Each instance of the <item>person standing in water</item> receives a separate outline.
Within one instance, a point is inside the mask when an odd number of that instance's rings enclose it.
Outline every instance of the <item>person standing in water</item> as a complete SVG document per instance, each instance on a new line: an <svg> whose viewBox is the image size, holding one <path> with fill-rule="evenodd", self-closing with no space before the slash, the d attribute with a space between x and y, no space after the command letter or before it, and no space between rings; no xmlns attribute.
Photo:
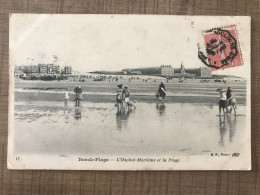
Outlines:
<svg viewBox="0 0 260 195"><path fill-rule="evenodd" d="M159 89L158 90L160 98L159 96L160 101L161 100L165 100L164 99L166 95L166 91L165 86L163 82L161 82L160 86L159 84Z"/></svg>
<svg viewBox="0 0 260 195"><path fill-rule="evenodd" d="M67 106L68 101L70 97L70 93L69 89L66 89L65 93L64 91L64 97L65 95L64 99L65 97L64 105Z"/></svg>
<svg viewBox="0 0 260 195"><path fill-rule="evenodd" d="M82 88L83 87L79 86L74 89L75 95L75 100L74 101L76 102L76 106L79 106L80 102L80 100L82 100L83 99L82 94Z"/></svg>
<svg viewBox="0 0 260 195"><path fill-rule="evenodd" d="M131 106L135 108L137 107L135 106L133 101L130 101L130 92L128 86L125 86L123 91L123 95L124 101L127 105L128 107L128 111L130 106Z"/></svg>
<svg viewBox="0 0 260 195"><path fill-rule="evenodd" d="M235 113L236 113L237 106L236 105L236 100L235 95L232 91L230 87L229 86L226 93L227 103L227 109L226 107L227 111L231 112L230 113L232 112L232 108L233 108ZM230 111L229 109L230 106Z"/></svg>
<svg viewBox="0 0 260 195"><path fill-rule="evenodd" d="M65 97L65 101L68 101L70 97L70 93L69 89L65 89L67 90L64 92Z"/></svg>
<svg viewBox="0 0 260 195"><path fill-rule="evenodd" d="M229 86L226 93L227 101L227 105L229 105L229 102L232 95L231 92L231 88Z"/></svg>
<svg viewBox="0 0 260 195"><path fill-rule="evenodd" d="M117 92L116 99L116 100L118 107L118 111L122 111L121 110L123 106L123 99L124 101L123 92L123 86L124 85L120 84L116 86L119 88Z"/></svg>
<svg viewBox="0 0 260 195"><path fill-rule="evenodd" d="M226 89L225 91L222 87L221 89L219 89L220 96L219 107L219 115L221 115L221 109L223 110L223 114L225 114L225 110L227 109L227 100Z"/></svg>

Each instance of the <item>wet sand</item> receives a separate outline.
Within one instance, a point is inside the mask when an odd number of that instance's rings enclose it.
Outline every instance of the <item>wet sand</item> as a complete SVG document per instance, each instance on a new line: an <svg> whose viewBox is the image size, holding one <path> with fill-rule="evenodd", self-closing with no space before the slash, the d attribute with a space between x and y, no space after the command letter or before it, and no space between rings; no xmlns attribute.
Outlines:
<svg viewBox="0 0 260 195"><path fill-rule="evenodd" d="M137 109L126 112L118 112L113 103L101 103L83 102L79 107L75 107L74 102L67 102L58 101L54 102L42 101L18 102L15 105L15 153L34 153L67 155L76 154L102 154L106 155L121 154L179 154L199 155L206 154L213 152L223 152L227 151L238 152L245 141L246 137L245 124L246 119L245 110L245 106L238 106L237 115L231 114L226 114L226 116L216 116L218 113L218 107L204 104L174 103L136 103Z"/></svg>
<svg viewBox="0 0 260 195"><path fill-rule="evenodd" d="M85 154L116 155L123 154L143 155L148 154L160 155L167 154L200 155L204 154L208 155L212 152L238 152L248 136L249 132L245 131L246 119L245 103L246 99L246 82L237 82L217 83L212 80L208 83L202 83L198 80L185 80L183 84L174 79L167 83L165 79L158 80L149 80L145 82L141 80L134 80L122 79L117 82L111 82L107 80L102 82L95 82L89 79L85 82L49 81L30 81L16 80L15 85L15 122L14 153L33 154L31 153L60 155ZM222 87L226 88L230 86L236 95L238 106L237 115L231 114L225 116L218 116L218 107L219 95L216 89ZM117 87L120 83L129 85L131 95L130 99L136 101L137 109L124 112L118 112L117 107L114 106ZM167 94L164 103L155 99L155 93L161 81L165 83ZM79 107L75 107L73 88L82 84L83 92L83 101ZM64 90L68 88L71 94L69 101L64 101Z"/></svg>

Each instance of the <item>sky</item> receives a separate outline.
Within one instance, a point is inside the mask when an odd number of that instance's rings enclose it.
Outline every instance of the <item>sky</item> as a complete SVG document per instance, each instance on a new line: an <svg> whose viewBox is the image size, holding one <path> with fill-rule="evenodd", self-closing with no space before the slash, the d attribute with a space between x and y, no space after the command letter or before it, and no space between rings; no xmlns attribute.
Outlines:
<svg viewBox="0 0 260 195"><path fill-rule="evenodd" d="M198 42L205 51L202 30L229 25L236 24L240 42L244 65L240 67L225 69L227 70L214 71L213 74L225 74L246 77L250 74L250 19L238 17L201 17L179 16L131 15L74 15L30 14L14 14L10 16L10 34L9 38L10 56L10 65L27 65L43 63L52 63L55 55L57 59L54 63L61 66L72 66L73 70L85 73L98 70L119 71L125 68L148 67L164 65L171 65L175 68L179 68L182 62L186 68L196 68L205 66L198 58Z"/></svg>

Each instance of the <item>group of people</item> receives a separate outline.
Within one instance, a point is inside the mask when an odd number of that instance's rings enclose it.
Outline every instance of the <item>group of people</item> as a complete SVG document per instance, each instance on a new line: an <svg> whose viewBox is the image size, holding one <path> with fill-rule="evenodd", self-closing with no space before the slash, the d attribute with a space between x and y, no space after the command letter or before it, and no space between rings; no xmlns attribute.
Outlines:
<svg viewBox="0 0 260 195"><path fill-rule="evenodd" d="M236 99L234 93L232 93L232 91L230 87L228 87L227 90L222 88L217 89L217 92L218 90L220 94L219 109L219 115L221 115L221 108L223 111L223 113L227 112L231 112L232 110L233 109L236 114ZM229 108L230 106L230 110Z"/></svg>
<svg viewBox="0 0 260 195"><path fill-rule="evenodd" d="M117 95L116 96L116 100L118 108L121 109L124 105L124 103L129 107L137 108L136 107L134 103L136 102L130 100L130 93L129 89L127 85L123 86L123 84L120 84L116 87L118 87ZM82 90L82 86L78 86L74 88L75 97L74 101L76 106L79 106L81 100L83 100ZM165 100L164 99L166 95L166 91L165 86L163 82L162 81L157 92L156 91L156 95L157 99L162 100L160 101ZM69 89L65 89L67 90L64 92L65 103L66 102L69 100L71 94L70 93Z"/></svg>
<svg viewBox="0 0 260 195"><path fill-rule="evenodd" d="M118 110L121 110L124 106L125 103L127 106L129 111L130 106L131 107L137 108L136 107L133 101L130 100L130 93L129 89L127 85L125 86L124 86L121 84L120 84L116 87L118 87L117 96L116 94L116 99Z"/></svg>
<svg viewBox="0 0 260 195"><path fill-rule="evenodd" d="M221 111L222 109L223 113L228 112L232 112L232 108L236 114L236 100L235 96L230 87L226 89L222 88L218 88L217 90L220 94L219 107L219 115L221 115ZM129 89L127 85L123 86L123 84L119 84L120 85L117 85L118 89L116 97L116 99L118 110L121 110L124 106L124 105L128 106L128 111L130 107L136 108L135 103L135 102L130 100L130 93ZM165 99L166 95L166 90L165 86L163 82L160 83L158 91L157 90L156 95L157 99L161 100L161 101ZM77 106L79 106L80 102L83 98L82 93L82 88L81 86L77 86L74 90L75 94L75 99L74 99L76 107ZM65 96L65 102L69 101L70 96L70 92L67 88L64 94Z"/></svg>
<svg viewBox="0 0 260 195"><path fill-rule="evenodd" d="M74 90L75 94L75 99L74 99L76 107L77 106L79 106L80 102L81 99L82 101L83 97L82 92L82 88L81 86L77 86ZM65 94L64 92L65 98L65 102L66 102L68 101L70 97L70 93L69 89L66 89Z"/></svg>

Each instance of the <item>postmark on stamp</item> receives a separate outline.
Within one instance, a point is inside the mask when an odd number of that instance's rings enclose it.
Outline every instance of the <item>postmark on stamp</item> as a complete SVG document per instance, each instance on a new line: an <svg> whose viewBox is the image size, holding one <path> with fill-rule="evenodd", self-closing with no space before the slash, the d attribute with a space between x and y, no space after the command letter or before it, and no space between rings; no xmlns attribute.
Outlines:
<svg viewBox="0 0 260 195"><path fill-rule="evenodd" d="M206 55L204 55L200 50L199 53L199 57L204 64L210 67L212 71L216 70L228 68L242 65L243 63L239 45L238 38L235 25L232 25L228 26L219 28L215 28L208 30L206 30L202 32L205 43Z"/></svg>

